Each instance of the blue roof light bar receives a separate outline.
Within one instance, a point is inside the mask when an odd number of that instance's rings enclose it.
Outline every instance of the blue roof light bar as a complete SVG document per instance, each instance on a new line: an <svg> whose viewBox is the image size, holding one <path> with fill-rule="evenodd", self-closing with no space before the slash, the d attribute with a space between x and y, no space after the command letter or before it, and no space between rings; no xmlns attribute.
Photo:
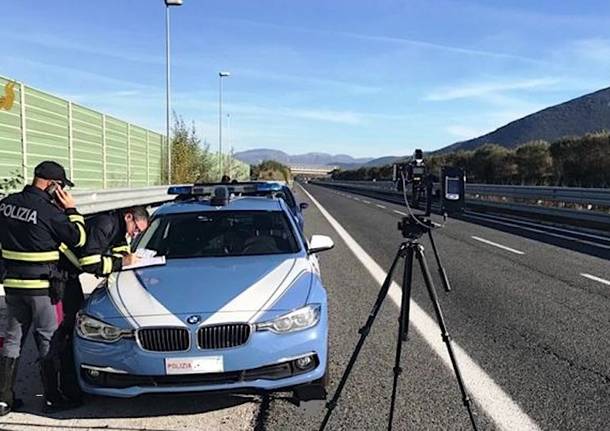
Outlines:
<svg viewBox="0 0 610 431"><path fill-rule="evenodd" d="M185 195L192 194L192 191L193 187L191 186L172 186L168 188L168 192L166 192L170 195Z"/></svg>

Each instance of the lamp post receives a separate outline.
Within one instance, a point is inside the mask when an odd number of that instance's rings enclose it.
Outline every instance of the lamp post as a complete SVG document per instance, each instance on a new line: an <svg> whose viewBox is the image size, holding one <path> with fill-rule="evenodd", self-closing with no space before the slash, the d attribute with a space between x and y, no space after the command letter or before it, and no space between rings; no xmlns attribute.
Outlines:
<svg viewBox="0 0 610 431"><path fill-rule="evenodd" d="M231 134L231 114L227 112L226 116L227 120L227 131L226 135L227 146L229 149L228 169L228 173L227 174L232 178L233 178L232 171L232 155Z"/></svg>
<svg viewBox="0 0 610 431"><path fill-rule="evenodd" d="M222 148L222 121L223 123L222 114L223 90L223 78L231 76L229 72L222 72L222 71L218 73L219 79L219 155L218 153L219 161L219 176L221 177L223 176Z"/></svg>
<svg viewBox="0 0 610 431"><path fill-rule="evenodd" d="M171 184L171 151L170 128L171 96L170 91L170 12L170 7L175 6L180 6L183 4L183 0L164 0L166 7L166 131L167 153L167 166L168 184Z"/></svg>

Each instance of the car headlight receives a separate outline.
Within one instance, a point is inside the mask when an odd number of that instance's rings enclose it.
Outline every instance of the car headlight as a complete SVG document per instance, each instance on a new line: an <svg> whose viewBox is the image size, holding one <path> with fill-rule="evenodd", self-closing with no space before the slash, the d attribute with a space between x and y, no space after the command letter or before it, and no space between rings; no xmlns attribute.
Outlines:
<svg viewBox="0 0 610 431"><path fill-rule="evenodd" d="M111 325L87 315L83 313L78 313L77 315L76 328L77 334L81 337L89 340L110 343L118 341L120 338L133 336L133 331L124 329Z"/></svg>
<svg viewBox="0 0 610 431"><path fill-rule="evenodd" d="M314 326L319 322L321 311L321 304L311 304L296 310L292 311L273 320L256 324L256 329L260 331L269 330L281 334L294 332L310 328Z"/></svg>

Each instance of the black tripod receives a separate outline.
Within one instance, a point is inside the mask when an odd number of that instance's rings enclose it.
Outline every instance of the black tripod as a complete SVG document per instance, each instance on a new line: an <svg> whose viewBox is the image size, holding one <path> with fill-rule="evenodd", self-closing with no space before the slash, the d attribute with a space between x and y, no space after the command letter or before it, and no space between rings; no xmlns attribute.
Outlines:
<svg viewBox="0 0 610 431"><path fill-rule="evenodd" d="M427 218L410 216L402 219L399 228L407 240L401 244L392 263L389 271L382 285L375 303L364 326L358 331L361 335L358 341L333 397L326 405L327 409L326 414L320 427L320 431L324 430L331 416L354 365L392 283L392 277L400 258L405 258L404 265L398 335L397 342L392 393L388 425L388 430L392 430L398 381L402 369L400 365L403 342L407 341L414 255L419 262L422 273L442 334L442 338L447 348L462 397L463 402L468 412L473 430L477 430L476 424L472 409L472 403L466 391L459 367L452 346L450 336L447 329L423 250L423 246L417 241L423 234L427 233L432 245L442 282L446 291L450 291L450 286L445 271L442 266L432 235L433 222Z"/></svg>

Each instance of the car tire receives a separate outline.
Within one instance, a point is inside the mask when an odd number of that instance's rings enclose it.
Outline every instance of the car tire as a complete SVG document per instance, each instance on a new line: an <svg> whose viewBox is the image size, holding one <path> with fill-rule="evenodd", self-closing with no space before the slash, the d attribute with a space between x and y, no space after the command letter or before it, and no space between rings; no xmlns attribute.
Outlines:
<svg viewBox="0 0 610 431"><path fill-rule="evenodd" d="M324 375L320 378L310 383L299 386L294 389L293 393L294 397L300 401L326 400L328 395L326 389L329 381L328 364L327 362Z"/></svg>

